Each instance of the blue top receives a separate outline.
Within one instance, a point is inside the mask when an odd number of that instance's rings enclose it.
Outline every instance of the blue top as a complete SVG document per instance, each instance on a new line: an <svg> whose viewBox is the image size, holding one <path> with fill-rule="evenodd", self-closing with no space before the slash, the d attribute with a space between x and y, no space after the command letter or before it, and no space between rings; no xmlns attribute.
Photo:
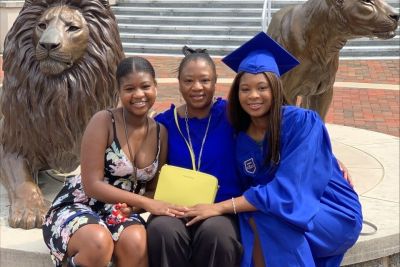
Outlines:
<svg viewBox="0 0 400 267"><path fill-rule="evenodd" d="M286 105L283 110L280 146L280 164L274 167L264 163L266 152L266 139L263 144L258 143L244 132L239 133L237 140L236 154L237 164L245 190L243 194L247 201L257 208L256 212L240 213L240 227L244 251L242 266L251 266L252 231L245 218L253 217L259 231L261 245L268 248L267 244L272 232L277 232L291 240L295 240L294 232L278 230L279 224L272 227L267 218L272 217L276 218L284 224L290 225L300 233L306 233L308 242L312 243L319 239L318 244L310 244L314 249L312 255L318 256L320 244L323 244L325 248L342 254L353 243L340 242L350 235L351 241L355 242L361 229L362 215L358 196L345 179L332 152L330 140L324 124L315 112ZM264 257L273 262L274 256L269 255L267 249L263 250ZM342 246L337 248L337 244L325 236L334 236ZM329 227L333 221L339 221L342 227ZM283 247L278 247L282 254L290 245L286 243ZM309 266L313 266L313 260L303 259ZM299 266L298 262L289 266Z"/></svg>
<svg viewBox="0 0 400 267"><path fill-rule="evenodd" d="M235 150L234 131L227 118L226 111L226 101L218 98L209 112L212 114L208 134L204 144L201 160L200 171L213 175L218 178L219 183L219 187L216 198L217 202L241 195L242 191L235 165ZM172 103L170 109L156 116L156 120L164 125L168 131L168 152L167 163L171 165L192 169L192 164L188 148L176 126L174 118L174 111L175 107ZM209 117L201 119L195 118L189 118L188 122L190 134L196 160L196 169L198 165L198 159L202 141L205 133ZM185 119L178 116L178 120L182 133L188 141L188 134L186 128Z"/></svg>

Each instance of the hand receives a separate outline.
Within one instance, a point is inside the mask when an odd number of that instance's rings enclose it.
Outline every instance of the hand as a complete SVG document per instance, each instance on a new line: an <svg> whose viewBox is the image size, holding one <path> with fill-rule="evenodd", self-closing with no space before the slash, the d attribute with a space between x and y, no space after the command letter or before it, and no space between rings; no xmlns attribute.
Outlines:
<svg viewBox="0 0 400 267"><path fill-rule="evenodd" d="M121 214L125 217L129 218L130 217L132 212L133 212L133 208L129 207L126 203L122 203L121 205L120 203L120 208Z"/></svg>
<svg viewBox="0 0 400 267"><path fill-rule="evenodd" d="M349 172L345 165L339 160L337 158L337 160L339 167L343 174L343 176L348 182L351 186L352 187L354 187L353 181Z"/></svg>
<svg viewBox="0 0 400 267"><path fill-rule="evenodd" d="M216 204L199 204L189 208L188 209L184 214L186 214L183 216L191 218L186 225L186 226L190 226L202 220L206 219L210 217L221 215L222 213Z"/></svg>
<svg viewBox="0 0 400 267"><path fill-rule="evenodd" d="M144 209L154 215L162 215L174 217L181 217L183 216L185 211L187 211L187 208L175 205L161 201L152 199L148 199L148 201L145 206Z"/></svg>

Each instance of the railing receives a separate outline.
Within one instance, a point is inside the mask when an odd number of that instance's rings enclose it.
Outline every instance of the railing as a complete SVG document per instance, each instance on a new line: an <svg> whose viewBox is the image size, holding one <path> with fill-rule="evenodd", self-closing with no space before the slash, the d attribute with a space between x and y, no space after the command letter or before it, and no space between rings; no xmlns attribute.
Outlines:
<svg viewBox="0 0 400 267"><path fill-rule="evenodd" d="M272 6L271 4L272 0L264 0L263 8L262 12L261 25L262 31L266 33L268 28L268 26L271 20L271 12Z"/></svg>

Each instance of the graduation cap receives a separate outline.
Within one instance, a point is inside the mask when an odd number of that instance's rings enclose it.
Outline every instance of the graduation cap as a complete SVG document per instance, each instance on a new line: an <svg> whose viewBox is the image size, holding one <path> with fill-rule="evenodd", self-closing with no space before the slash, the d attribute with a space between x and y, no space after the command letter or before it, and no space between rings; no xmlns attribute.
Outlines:
<svg viewBox="0 0 400 267"><path fill-rule="evenodd" d="M261 32L251 39L222 59L224 63L237 73L242 71L254 74L265 72L270 72L274 73L279 77L299 64L299 61L288 52L279 44L271 38L265 32Z"/></svg>

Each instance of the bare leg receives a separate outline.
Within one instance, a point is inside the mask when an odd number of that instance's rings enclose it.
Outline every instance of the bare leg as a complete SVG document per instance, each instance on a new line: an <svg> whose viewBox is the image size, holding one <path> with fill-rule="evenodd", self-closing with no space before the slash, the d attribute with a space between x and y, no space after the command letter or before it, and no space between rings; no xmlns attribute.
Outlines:
<svg viewBox="0 0 400 267"><path fill-rule="evenodd" d="M261 247L259 236L256 226L253 219L251 217L250 222L250 224L255 236L253 248L253 259L255 267L264 267L266 266L265 263Z"/></svg>
<svg viewBox="0 0 400 267"><path fill-rule="evenodd" d="M115 262L117 267L148 267L147 242L146 230L143 225L137 225L132 225L123 230L118 241L115 244L115 248L114 252L115 258Z"/></svg>
<svg viewBox="0 0 400 267"><path fill-rule="evenodd" d="M107 229L100 225L94 224L90 224L84 226L76 231L72 236L68 244L67 255L69 257L74 256L74 264L84 267L106 267L111 260L112 255L114 247L114 244L110 233Z"/></svg>

